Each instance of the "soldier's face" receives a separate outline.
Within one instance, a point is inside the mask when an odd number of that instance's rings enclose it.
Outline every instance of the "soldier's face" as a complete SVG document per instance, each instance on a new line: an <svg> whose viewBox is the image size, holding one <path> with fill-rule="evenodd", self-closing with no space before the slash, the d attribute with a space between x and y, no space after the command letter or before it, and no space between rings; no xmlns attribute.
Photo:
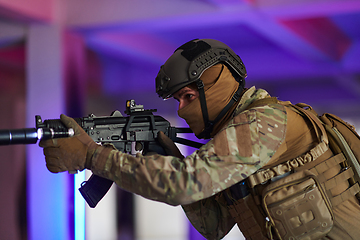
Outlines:
<svg viewBox="0 0 360 240"><path fill-rule="evenodd" d="M188 105L189 104L199 96L199 92L196 90L189 87L185 87L173 94L173 97L179 102L179 106L178 109L180 109Z"/></svg>

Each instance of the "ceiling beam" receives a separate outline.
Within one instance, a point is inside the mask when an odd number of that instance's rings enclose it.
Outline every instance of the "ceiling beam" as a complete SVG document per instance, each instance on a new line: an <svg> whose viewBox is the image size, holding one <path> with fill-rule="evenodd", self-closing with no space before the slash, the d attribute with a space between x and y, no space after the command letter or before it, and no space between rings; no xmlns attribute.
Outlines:
<svg viewBox="0 0 360 240"><path fill-rule="evenodd" d="M149 20L157 19L161 21L165 18L192 15L203 12L215 11L217 8L213 5L199 1L183 0L174 0L170 1L166 0L158 0L154 1L142 0L122 1L116 0L104 0L100 1L96 0L67 0L68 11L67 12L67 25L69 26L86 28L91 29L92 27L99 28L102 26L120 26L135 22L140 22L145 23ZM86 9L86 11L82 11L82 9Z"/></svg>
<svg viewBox="0 0 360 240"><path fill-rule="evenodd" d="M208 3L213 4L217 6L222 8L231 7L245 2L245 3L253 1L251 0L206 0Z"/></svg>
<svg viewBox="0 0 360 240"><path fill-rule="evenodd" d="M121 58L125 58L128 56L135 58L139 58L146 59L157 64L161 64L170 56L169 53L172 53L177 46L174 46L167 42L154 36L148 34L140 33L129 33L119 34L103 33L98 35L89 37L87 40L87 44L96 51L103 52L114 56L118 56Z"/></svg>
<svg viewBox="0 0 360 240"><path fill-rule="evenodd" d="M0 16L13 20L23 22L51 22L53 19L53 2L57 0L52 1L46 0L0 0Z"/></svg>
<svg viewBox="0 0 360 240"><path fill-rule="evenodd" d="M278 18L289 19L309 18L329 16L350 13L358 12L360 9L360 1L356 0L294 0L290 1L286 0L253 0L253 6L270 16Z"/></svg>
<svg viewBox="0 0 360 240"><path fill-rule="evenodd" d="M321 18L306 19L296 20L282 21L278 21L279 24L284 26L297 35L302 39L321 51L331 59L336 60L340 60L349 48L352 42L350 38L332 22L329 18L325 18L321 17ZM296 48L298 46L294 45L292 46Z"/></svg>
<svg viewBox="0 0 360 240"><path fill-rule="evenodd" d="M292 1L282 0L226 0L221 6L222 0L195 1L179 0L168 1L164 0L151 1L143 0L122 1L114 0L104 0L100 1L96 0L68 0L67 25L75 28L99 31L104 27L104 30L116 30L118 27L121 31L133 25L138 28L143 24L148 27L157 22L161 22L167 26L171 27L169 24L178 22L177 19L197 18L198 19L203 16L211 16L214 20L207 20L211 24L216 19L223 23L230 21L235 22L246 21L247 14L243 15L245 11L254 11L276 19L297 19L319 17L335 15L356 12L360 11L360 1L356 0L296 0ZM86 8L86 12L81 10ZM197 25L196 20L193 24Z"/></svg>
<svg viewBox="0 0 360 240"><path fill-rule="evenodd" d="M279 47L288 50L296 56L300 56L307 59L311 59L317 61L327 61L332 60L327 53L320 50L317 46L313 44L301 35L297 34L296 31L290 30L290 28L285 26L280 22L266 16L258 14L254 14L251 19L247 20L247 25L262 35L266 38L270 40Z"/></svg>
<svg viewBox="0 0 360 240"><path fill-rule="evenodd" d="M72 2L77 5L69 8L78 16L83 16L76 20L75 15L71 14L74 21L70 22L85 30L90 34L97 34L103 32L108 32L107 36L99 35L102 41L110 40L112 45L117 43L127 49L127 43L120 38L129 36L123 33L146 31L147 32L173 30L179 28L185 29L235 23L246 24L281 48L288 50L297 56L317 61L339 61L351 44L350 39L343 34L330 20L323 18L294 20L314 13L313 6L317 6L317 14L321 16L331 10L332 14L338 14L344 11L350 11L348 5L353 4L352 12L354 8L360 9L360 5L352 0L328 0L326 7L324 0L308 1L295 1L290 3L280 0L247 2L231 0L224 2L221 8L217 8L203 2L187 2L185 9L183 1L171 1L172 6L166 1L157 1L153 4L149 4L148 1L134 0L120 6L118 1L108 0L98 8L92 4L94 0L90 0L91 4L86 0L86 4L93 6L86 13L92 16L91 20L100 24L88 26L90 22L86 22L87 17L77 10L85 0ZM152 51L142 47L143 42L136 46L131 42L130 48L141 48L144 55L153 55ZM292 12L291 21L286 19L282 12ZM135 6L142 6L136 10L136 14L130 14ZM210 4L215 1L219 6L221 0L209 0ZM102 18L103 11L107 13L106 18ZM107 22L105 27L101 24ZM344 5L348 7L337 7ZM172 13L176 10L177 14ZM274 15L277 11L278 15Z"/></svg>
<svg viewBox="0 0 360 240"><path fill-rule="evenodd" d="M344 56L343 60L342 61L342 65L344 69L344 71L349 72L354 72L358 74L360 74L360 63L359 59L360 53L360 39L358 40L353 42L353 43L350 48Z"/></svg>

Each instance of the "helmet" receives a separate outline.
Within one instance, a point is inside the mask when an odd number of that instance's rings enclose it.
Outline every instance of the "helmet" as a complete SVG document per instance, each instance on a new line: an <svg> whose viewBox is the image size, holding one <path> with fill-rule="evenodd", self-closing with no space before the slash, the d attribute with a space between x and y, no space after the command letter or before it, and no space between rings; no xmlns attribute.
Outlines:
<svg viewBox="0 0 360 240"><path fill-rule="evenodd" d="M233 104L238 101L245 84L245 78L247 75L245 67L239 56L225 44L219 41L211 39L195 39L184 44L178 48L174 52L161 68L156 78L156 91L158 95L164 99L171 97L176 92L182 88L192 83L196 83L199 93L200 104L205 126L204 130L196 136L199 138L209 138L214 126L230 109ZM228 103L214 120L209 120L208 112L204 90L204 84L200 78L205 70L219 63L226 65L237 82L239 82L239 86L229 103Z"/></svg>
<svg viewBox="0 0 360 240"><path fill-rule="evenodd" d="M239 56L225 44L219 41L211 39L195 39L184 44L178 48L174 52L161 68L156 78L156 91L161 98L165 99L170 98L172 94L184 87L200 79L200 77L205 70L219 63L224 63L230 70L236 79L244 85L244 79L247 75L245 67Z"/></svg>

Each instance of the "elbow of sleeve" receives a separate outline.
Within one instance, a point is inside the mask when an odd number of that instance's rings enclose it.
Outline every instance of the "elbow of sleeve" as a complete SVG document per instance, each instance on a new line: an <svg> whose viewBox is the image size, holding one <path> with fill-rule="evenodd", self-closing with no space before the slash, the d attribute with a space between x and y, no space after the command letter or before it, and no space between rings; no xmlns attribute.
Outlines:
<svg viewBox="0 0 360 240"><path fill-rule="evenodd" d="M167 203L173 206L186 205L194 202L197 200L192 199L190 195L189 195L184 192L180 193L182 194L177 194L176 197L173 198Z"/></svg>

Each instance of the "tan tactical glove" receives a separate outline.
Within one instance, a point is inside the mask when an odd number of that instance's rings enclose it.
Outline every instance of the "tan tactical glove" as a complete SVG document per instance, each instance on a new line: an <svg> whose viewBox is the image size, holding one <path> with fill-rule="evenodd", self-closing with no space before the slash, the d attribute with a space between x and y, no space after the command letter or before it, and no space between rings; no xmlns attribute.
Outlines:
<svg viewBox="0 0 360 240"><path fill-rule="evenodd" d="M60 118L66 127L74 129L75 136L67 138L52 139L40 141L39 146L43 148L44 156L45 154L46 165L49 171L55 173L66 171L73 172L77 170L81 171L86 168L90 170L92 157L95 152L100 146L94 142L86 132L78 125L74 119L61 114Z"/></svg>
<svg viewBox="0 0 360 240"><path fill-rule="evenodd" d="M158 140L160 144L164 149L166 154L177 157L181 159L185 158L184 157L181 153L180 151L173 141L161 131L159 131L157 137Z"/></svg>

